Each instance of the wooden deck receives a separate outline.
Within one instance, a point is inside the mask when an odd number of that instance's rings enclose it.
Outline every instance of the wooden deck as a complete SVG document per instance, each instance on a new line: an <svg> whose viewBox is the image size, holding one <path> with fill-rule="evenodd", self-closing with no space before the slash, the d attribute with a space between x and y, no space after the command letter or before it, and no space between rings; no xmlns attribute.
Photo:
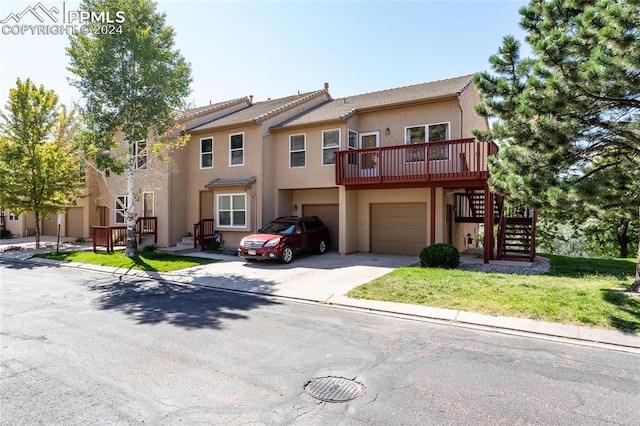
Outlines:
<svg viewBox="0 0 640 426"><path fill-rule="evenodd" d="M479 142L472 138L407 145L400 145L342 151L336 152L336 185L344 185L347 189L372 188L370 187L385 188L408 186L437 186L464 185L474 182L486 182L489 173L487 161L488 157L497 153L498 149L494 142Z"/></svg>

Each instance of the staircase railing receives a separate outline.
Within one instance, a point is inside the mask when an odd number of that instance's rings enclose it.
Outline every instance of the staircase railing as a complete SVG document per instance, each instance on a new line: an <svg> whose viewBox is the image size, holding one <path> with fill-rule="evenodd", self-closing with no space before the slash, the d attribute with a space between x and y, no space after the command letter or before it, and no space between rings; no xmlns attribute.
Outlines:
<svg viewBox="0 0 640 426"><path fill-rule="evenodd" d="M142 243L143 236L150 235L154 235L154 244L157 244L157 217L139 217L136 222L136 226L138 237L138 244Z"/></svg>
<svg viewBox="0 0 640 426"><path fill-rule="evenodd" d="M201 250L204 250L205 245L207 241L213 240L215 233L214 219L200 219L200 221L194 224L194 250L200 245Z"/></svg>
<svg viewBox="0 0 640 426"><path fill-rule="evenodd" d="M498 228L497 249L496 256L498 260L502 259L505 247L506 218L505 209L504 196L496 195L498 206Z"/></svg>

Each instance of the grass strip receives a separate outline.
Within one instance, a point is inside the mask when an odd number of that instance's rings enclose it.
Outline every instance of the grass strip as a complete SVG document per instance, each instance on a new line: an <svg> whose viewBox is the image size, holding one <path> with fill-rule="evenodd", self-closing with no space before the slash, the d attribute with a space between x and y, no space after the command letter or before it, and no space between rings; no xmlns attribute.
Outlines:
<svg viewBox="0 0 640 426"><path fill-rule="evenodd" d="M112 253L85 251L77 251L73 252L66 252L39 254L34 257L90 264L120 268L159 272L168 272L200 265L211 263L217 261L214 259L185 256L178 256L166 253L150 252L141 252L136 256L130 258L125 255L123 251L119 251Z"/></svg>
<svg viewBox="0 0 640 426"><path fill-rule="evenodd" d="M347 296L358 298L388 301L475 312L492 315L519 317L554 322L620 330L635 333L640 332L640 298L618 290L629 287L634 277L635 259L589 259L560 256L548 256L551 260L552 268L549 273L540 275L523 275L413 267L400 268L378 279L353 289Z"/></svg>

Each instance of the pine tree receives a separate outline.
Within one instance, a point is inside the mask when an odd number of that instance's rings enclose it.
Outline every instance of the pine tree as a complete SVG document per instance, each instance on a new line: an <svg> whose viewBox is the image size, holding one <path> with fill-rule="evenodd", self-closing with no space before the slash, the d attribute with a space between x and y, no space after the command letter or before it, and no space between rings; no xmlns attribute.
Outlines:
<svg viewBox="0 0 640 426"><path fill-rule="evenodd" d="M527 31L526 40L533 50L533 57L520 59L520 44L511 36L506 36L498 53L490 58L494 73L478 73L475 82L486 101L476 109L480 115L499 119L489 131L476 133L480 139L497 139L502 147L499 155L491 161L491 185L499 193L508 194L510 198L553 214L582 213L586 210L638 210L640 203L640 31L640 0L601 0L597 2L578 0L532 0L529 5L521 9L521 27ZM640 238L639 234L637 275L631 290L640 291Z"/></svg>

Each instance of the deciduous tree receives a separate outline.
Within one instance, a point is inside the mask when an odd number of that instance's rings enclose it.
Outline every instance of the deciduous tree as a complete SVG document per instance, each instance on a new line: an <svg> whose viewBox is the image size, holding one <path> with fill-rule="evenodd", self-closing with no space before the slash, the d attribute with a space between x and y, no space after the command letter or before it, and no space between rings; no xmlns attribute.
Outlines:
<svg viewBox="0 0 640 426"><path fill-rule="evenodd" d="M78 32L71 36L67 53L70 59L69 70L75 75L70 84L79 89L84 98L84 104L80 107L86 129L81 139L83 148L95 165L101 169L125 174L129 204L125 213L127 228L127 254L132 257L138 251L135 231L136 219L134 200L137 194L136 173L140 165L140 158L150 158L152 153L159 151L173 125L173 111L182 105L185 98L190 93L191 72L190 67L181 54L174 46L174 29L166 24L166 15L156 11L155 3L148 0L84 0L79 7L84 11L124 16L126 21L118 25L119 32L105 34L94 30L85 35ZM117 144L116 133L120 131L125 149L116 155Z"/></svg>
<svg viewBox="0 0 640 426"><path fill-rule="evenodd" d="M35 214L35 237L36 247L40 247L40 220L50 215L63 211L65 207L75 204L75 199L83 194L82 167L72 141L76 126L74 111L68 112L65 107L58 105L58 97L53 91L45 90L43 86L37 87L28 79L24 81L18 79L15 88L10 90L4 113L0 113L0 205L16 214L31 213Z"/></svg>

